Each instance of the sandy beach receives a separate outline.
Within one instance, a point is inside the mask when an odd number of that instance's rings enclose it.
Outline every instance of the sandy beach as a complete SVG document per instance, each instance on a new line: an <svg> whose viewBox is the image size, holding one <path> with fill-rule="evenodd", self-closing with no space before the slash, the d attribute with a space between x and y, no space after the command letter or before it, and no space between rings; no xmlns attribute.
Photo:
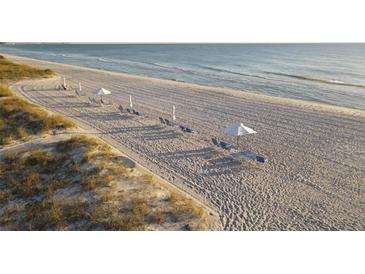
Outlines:
<svg viewBox="0 0 365 274"><path fill-rule="evenodd" d="M218 88L105 71L5 55L16 62L54 70L60 77L34 81L24 81L14 84L13 88L32 101L74 119L84 129L91 130L143 166L215 209L218 213L225 230L365 230L365 207L364 194L365 172L365 111L349 109L296 100L276 98L227 88ZM223 134L221 129L239 121L258 132L240 139L241 148L256 152L265 157L268 161L262 165L248 160L238 161L212 145L211 138L216 137L234 144L234 139ZM84 90L89 96L101 86L112 91L111 99L115 105L99 107L89 105L87 96L77 97L73 91L55 89L61 82L61 76L65 76L69 84L76 88L81 81ZM172 105L176 106L177 121L193 128L194 134L183 133L178 128L161 125L157 117L170 118ZM128 107L129 95L133 95L135 108L147 116L142 117L120 113L116 108L119 104Z"/></svg>

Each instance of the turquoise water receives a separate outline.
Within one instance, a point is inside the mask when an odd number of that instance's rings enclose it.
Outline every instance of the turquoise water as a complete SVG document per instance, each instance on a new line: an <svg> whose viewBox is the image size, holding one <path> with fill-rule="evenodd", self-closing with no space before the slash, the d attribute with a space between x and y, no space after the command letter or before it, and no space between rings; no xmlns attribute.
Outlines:
<svg viewBox="0 0 365 274"><path fill-rule="evenodd" d="M151 44L15 44L1 44L0 52L65 63L148 76L207 85L229 87L277 96L315 101L354 108L365 109L365 44Z"/></svg>

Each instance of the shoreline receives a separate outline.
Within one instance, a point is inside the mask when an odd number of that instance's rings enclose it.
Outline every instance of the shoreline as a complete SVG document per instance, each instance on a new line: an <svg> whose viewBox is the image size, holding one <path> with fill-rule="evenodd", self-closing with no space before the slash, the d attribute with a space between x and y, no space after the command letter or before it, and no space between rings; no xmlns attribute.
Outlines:
<svg viewBox="0 0 365 274"><path fill-rule="evenodd" d="M217 210L225 230L324 230L330 228L337 230L359 230L365 227L363 210L362 186L356 186L365 175L362 145L364 141L365 126L362 113L353 115L346 109L343 113L336 108L330 107L331 111L325 111L321 108L310 106L302 102L296 103L261 95L159 79L129 75L69 65L27 59L23 61L37 67L48 68L68 77L72 86L81 81L87 94L102 86L112 91L113 103L128 105L129 94L133 94L137 110L147 114L144 118L122 113L110 106L96 107L88 105L87 98L78 97L72 92L55 90L61 79L57 78L32 81L26 80L13 84L13 88L34 102L71 118L75 118L94 128L98 135L109 139L125 154L174 186L182 186L206 200ZM210 137L215 136L222 140L230 140L221 132L221 128L238 119L259 133L241 140L242 147L263 155L269 161L262 165L247 161L238 161L212 146ZM178 122L187 124L194 129L194 135L183 134L178 129L161 125L157 117L169 115L173 104L177 106Z"/></svg>
<svg viewBox="0 0 365 274"><path fill-rule="evenodd" d="M353 116L365 117L365 110L328 104L316 101L312 101L275 96L264 94L254 91L238 89L238 88L223 87L206 85L199 84L182 81L178 81L170 79L158 78L147 76L109 70L87 67L79 65L74 65L39 59L8 54L4 54L0 52L0 54L7 58L16 60L17 61L36 61L47 64L48 63L50 64L73 68L78 68L95 72L107 73L122 76L131 79L141 80L165 82L173 85L200 88L204 88L216 92L243 98L253 98L259 100L271 102L275 104L280 104L305 108L312 110L316 110L325 111Z"/></svg>

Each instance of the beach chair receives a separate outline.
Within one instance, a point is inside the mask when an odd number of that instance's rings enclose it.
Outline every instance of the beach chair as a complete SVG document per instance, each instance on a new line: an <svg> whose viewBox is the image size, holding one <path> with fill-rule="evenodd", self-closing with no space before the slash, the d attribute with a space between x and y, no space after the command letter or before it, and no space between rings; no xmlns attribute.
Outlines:
<svg viewBox="0 0 365 274"><path fill-rule="evenodd" d="M76 89L75 92L78 97L80 97L80 95L78 91Z"/></svg>
<svg viewBox="0 0 365 274"><path fill-rule="evenodd" d="M102 106L102 102L97 100L94 98L92 98L94 105L98 106Z"/></svg>
<svg viewBox="0 0 365 274"><path fill-rule="evenodd" d="M161 124L165 124L165 120L161 117L159 117L160 122Z"/></svg>
<svg viewBox="0 0 365 274"><path fill-rule="evenodd" d="M224 142L221 141L219 144L219 146L225 150L229 151L234 150L234 146L228 143Z"/></svg>
<svg viewBox="0 0 365 274"><path fill-rule="evenodd" d="M185 127L185 132L189 133L193 133L193 130L191 128L187 127Z"/></svg>
<svg viewBox="0 0 365 274"><path fill-rule="evenodd" d="M169 120L168 119L164 119L166 125L171 126L171 124Z"/></svg>
<svg viewBox="0 0 365 274"><path fill-rule="evenodd" d="M128 108L126 109L128 113L132 114L132 111Z"/></svg>
<svg viewBox="0 0 365 274"><path fill-rule="evenodd" d="M213 137L215 138L212 138L212 141L214 145L219 147L220 145L219 144L219 140L218 142L217 138Z"/></svg>
<svg viewBox="0 0 365 274"><path fill-rule="evenodd" d="M93 98L88 97L89 103L92 104L94 103L92 99Z"/></svg>
<svg viewBox="0 0 365 274"><path fill-rule="evenodd" d="M259 155L256 156L256 161L261 163L265 163L265 158Z"/></svg>
<svg viewBox="0 0 365 274"><path fill-rule="evenodd" d="M125 112L124 111L123 107L121 106L123 105L119 105L118 108L121 113Z"/></svg>

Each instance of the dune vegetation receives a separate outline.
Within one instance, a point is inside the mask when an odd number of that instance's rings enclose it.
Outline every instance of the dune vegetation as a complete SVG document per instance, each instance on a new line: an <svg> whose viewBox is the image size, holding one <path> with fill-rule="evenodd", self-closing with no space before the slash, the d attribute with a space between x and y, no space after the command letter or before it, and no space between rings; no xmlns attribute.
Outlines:
<svg viewBox="0 0 365 274"><path fill-rule="evenodd" d="M6 59L0 55L0 133L0 146L8 145L17 140L25 140L27 137L36 135L42 133L46 133L51 130L61 130L75 126L72 122L59 115L48 112L35 105L30 103L24 99L17 96L10 89L7 85L8 82L28 78L34 78L49 77L55 74L49 70L41 70L24 65L16 64Z"/></svg>
<svg viewBox="0 0 365 274"><path fill-rule="evenodd" d="M82 135L78 135L63 141L49 144L28 150L7 153L0 162L0 229L13 230L158 230L164 229L179 230L206 229L209 216L205 209L183 195L165 188L151 176L123 163L123 158L114 153L109 146L94 138Z"/></svg>
<svg viewBox="0 0 365 274"><path fill-rule="evenodd" d="M48 69L43 70L31 67L31 66L19 64L14 63L4 57L4 56L0 55L0 82L2 83L12 81L16 81L28 78L32 79L37 78L46 78L54 76L55 74L52 70Z"/></svg>

